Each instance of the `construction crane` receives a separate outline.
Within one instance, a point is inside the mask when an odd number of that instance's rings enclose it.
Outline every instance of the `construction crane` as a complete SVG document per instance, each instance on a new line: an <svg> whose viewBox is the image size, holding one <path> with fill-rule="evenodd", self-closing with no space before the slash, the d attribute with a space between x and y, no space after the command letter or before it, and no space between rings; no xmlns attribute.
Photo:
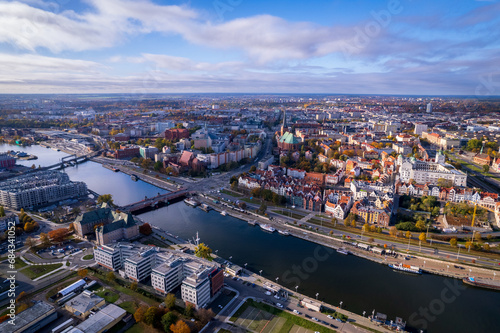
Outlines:
<svg viewBox="0 0 500 333"><path fill-rule="evenodd" d="M471 226L472 227L474 227L475 217L476 215L477 203L475 203L473 215Z"/></svg>

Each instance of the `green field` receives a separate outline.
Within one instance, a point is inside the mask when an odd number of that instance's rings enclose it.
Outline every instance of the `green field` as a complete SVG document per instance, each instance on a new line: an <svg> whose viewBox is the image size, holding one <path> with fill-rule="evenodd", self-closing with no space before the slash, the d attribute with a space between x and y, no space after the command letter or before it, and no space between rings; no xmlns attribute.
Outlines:
<svg viewBox="0 0 500 333"><path fill-rule="evenodd" d="M18 269L28 266L25 262L18 257L16 257L15 260L15 268Z"/></svg>
<svg viewBox="0 0 500 333"><path fill-rule="evenodd" d="M136 308L135 303L131 301L127 301L119 304L117 305L127 311L129 313L133 314L135 312Z"/></svg>
<svg viewBox="0 0 500 333"><path fill-rule="evenodd" d="M83 258L81 259L85 260L89 260L94 258L94 255L92 254L87 255L83 256Z"/></svg>
<svg viewBox="0 0 500 333"><path fill-rule="evenodd" d="M32 265L28 267L21 270L20 272L27 276L28 277L33 280L34 279L46 274L59 268L62 266L62 263L55 263L57 264L41 265Z"/></svg>
<svg viewBox="0 0 500 333"><path fill-rule="evenodd" d="M236 325L253 332L266 333L309 333L318 332L325 333L334 331L324 326L289 313L284 311L262 303L257 303L252 301L248 301L242 305L231 319Z"/></svg>
<svg viewBox="0 0 500 333"><path fill-rule="evenodd" d="M105 289L95 293L97 295L105 299L107 303L112 303L116 302L119 298L120 297L119 294Z"/></svg>

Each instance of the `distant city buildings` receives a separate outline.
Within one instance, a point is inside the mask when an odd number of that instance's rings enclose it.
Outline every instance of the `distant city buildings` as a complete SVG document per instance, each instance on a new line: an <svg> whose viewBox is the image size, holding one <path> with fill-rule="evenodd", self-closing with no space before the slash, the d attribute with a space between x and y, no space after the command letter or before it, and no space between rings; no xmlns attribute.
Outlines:
<svg viewBox="0 0 500 333"><path fill-rule="evenodd" d="M428 113L432 113L432 104L430 103L428 103L426 107L426 112Z"/></svg>
<svg viewBox="0 0 500 333"><path fill-rule="evenodd" d="M65 173L57 171L37 171L5 180L0 183L0 205L17 209L43 206L60 201L87 195L87 185L83 182L76 182L70 181L69 176Z"/></svg>
<svg viewBox="0 0 500 333"><path fill-rule="evenodd" d="M14 167L15 163L16 163L16 159L5 152L1 153L0 154L0 168L10 168Z"/></svg>

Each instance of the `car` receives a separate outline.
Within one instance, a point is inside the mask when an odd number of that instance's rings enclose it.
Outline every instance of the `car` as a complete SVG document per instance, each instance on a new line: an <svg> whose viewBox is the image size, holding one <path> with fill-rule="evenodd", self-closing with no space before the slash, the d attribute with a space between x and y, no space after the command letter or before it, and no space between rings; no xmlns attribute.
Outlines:
<svg viewBox="0 0 500 333"><path fill-rule="evenodd" d="M264 293L269 296L271 296L271 292L267 291Z"/></svg>
<svg viewBox="0 0 500 333"><path fill-rule="evenodd" d="M319 320L317 318L313 317L311 319L317 322L319 322Z"/></svg>
<svg viewBox="0 0 500 333"><path fill-rule="evenodd" d="M281 308L283 308L283 305L279 303L276 303L277 306Z"/></svg>
<svg viewBox="0 0 500 333"><path fill-rule="evenodd" d="M327 318L332 319L334 319L331 315L327 315Z"/></svg>
<svg viewBox="0 0 500 333"><path fill-rule="evenodd" d="M298 315L302 314L300 313L302 312L298 312L300 311L294 309L293 312Z"/></svg>
<svg viewBox="0 0 500 333"><path fill-rule="evenodd" d="M336 321L343 322L340 318L336 318Z"/></svg>
<svg viewBox="0 0 500 333"><path fill-rule="evenodd" d="M279 301L280 299L280 297L278 295L274 295L274 298L278 299Z"/></svg>

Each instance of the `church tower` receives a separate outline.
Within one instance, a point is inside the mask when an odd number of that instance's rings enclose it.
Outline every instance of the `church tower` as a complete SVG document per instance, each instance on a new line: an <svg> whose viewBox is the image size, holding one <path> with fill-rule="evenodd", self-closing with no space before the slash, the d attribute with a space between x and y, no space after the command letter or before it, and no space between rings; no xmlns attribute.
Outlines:
<svg viewBox="0 0 500 333"><path fill-rule="evenodd" d="M286 120L286 109L284 109L283 116L283 122L281 128L281 136L283 136L287 129Z"/></svg>

